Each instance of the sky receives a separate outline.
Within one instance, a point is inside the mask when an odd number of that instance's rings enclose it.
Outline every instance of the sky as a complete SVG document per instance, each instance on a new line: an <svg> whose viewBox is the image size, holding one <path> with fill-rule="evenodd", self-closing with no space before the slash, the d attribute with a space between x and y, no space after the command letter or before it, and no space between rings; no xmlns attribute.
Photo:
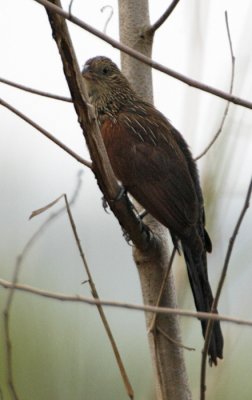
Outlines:
<svg viewBox="0 0 252 400"><path fill-rule="evenodd" d="M7 109L0 107L0 181L1 203L0 211L1 231L0 252L1 256L0 273L2 278L10 280L17 255L47 216L43 215L28 221L31 212L49 203L64 192L70 197L75 190L78 171L82 170L82 188L73 210L81 240L101 297L117 300L140 303L141 296L137 273L131 257L131 248L124 241L119 226L112 214L106 214L102 207L101 194L91 173ZM252 4L247 0L238 3L234 0L185 1L181 0L169 20L159 29L154 39L153 59L187 76L225 91L229 90L231 75L231 62L224 15L227 9L235 59L234 95L252 101L252 30L251 26ZM216 287L231 234L242 206L251 174L252 128L252 110L231 105L220 137L204 159L198 162L206 204L207 223L214 245L214 252L209 261L209 272L212 284ZM1 7L0 20L0 77L28 86L61 95L69 96L58 51L52 38L47 16L42 6L31 0L0 0ZM155 70L153 74L155 104L181 132L189 144L195 157L206 146L220 125L226 102L213 96L191 88ZM46 289L70 293L90 294L88 289L80 284L85 278L66 216L61 216L32 247L23 267L20 278L22 282ZM42 126L83 157L90 159L72 105L23 92L0 83L1 97ZM250 318L251 290L251 247L252 222L250 209L241 228L221 301L221 313ZM117 1L106 3L97 0L86 2L75 0L72 9L73 14L102 31L110 11L109 7L101 12L103 6L109 4L113 9L113 16L107 27L107 34L118 40ZM80 67L92 56L104 54L120 65L120 54L116 49L81 29L68 23ZM129 343L133 334L132 327L137 327L137 340L145 342L143 353L147 351L143 315L128 313L126 321L117 310L109 316L123 346ZM244 352L252 331L242 330L225 325L229 363L235 362L238 351ZM175 272L178 285L178 297L186 308L193 308L181 258ZM165 9L164 1L150 1L150 16L153 23ZM80 347L84 321L78 322L79 311L75 311L76 324L80 324L76 341ZM235 371L222 368L223 383L233 376ZM22 307L30 306L36 314L36 307L29 297L29 304L22 299ZM196 382L198 370L190 372L191 382ZM194 333L190 331L185 338L193 343ZM62 307L56 310L62 316L66 312ZM68 9L69 1L63 0L63 8ZM200 330L196 320L192 328ZM217 372L211 374L213 383ZM66 313L70 319L72 308ZM87 312L92 319L92 309ZM116 325L119 317L122 325ZM93 336L90 328L89 339Z"/></svg>

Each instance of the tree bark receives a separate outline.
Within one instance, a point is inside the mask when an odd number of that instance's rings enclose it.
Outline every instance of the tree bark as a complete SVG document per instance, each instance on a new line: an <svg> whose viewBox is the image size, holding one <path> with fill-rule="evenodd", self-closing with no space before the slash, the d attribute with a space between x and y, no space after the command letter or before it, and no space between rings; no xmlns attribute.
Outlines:
<svg viewBox="0 0 252 400"><path fill-rule="evenodd" d="M184 361L179 324L177 316L160 316L156 320L156 329L148 334L150 348L155 374L156 395L158 400L180 400L191 399L191 395ZM158 239L156 248L149 251L144 251L136 247L133 251L134 259L138 269L141 285L144 304L156 305L164 274L169 262L169 254L166 229L149 215L143 219ZM151 57L152 52L153 36L147 33L150 25L149 18L148 0L119 0L120 39L122 43L135 49L147 56ZM150 67L124 53L121 53L122 70L129 80L136 92L149 102L153 102L152 72ZM176 307L176 297L172 273L171 272L161 302L161 306ZM146 323L148 329L153 315L146 313ZM165 332L166 336L161 332Z"/></svg>

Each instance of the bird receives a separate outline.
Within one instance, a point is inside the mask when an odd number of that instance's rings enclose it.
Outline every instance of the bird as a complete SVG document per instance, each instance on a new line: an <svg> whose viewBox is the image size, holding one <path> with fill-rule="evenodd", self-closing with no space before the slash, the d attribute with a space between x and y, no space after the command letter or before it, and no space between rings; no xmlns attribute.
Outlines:
<svg viewBox="0 0 252 400"><path fill-rule="evenodd" d="M104 56L96 56L86 61L82 70L82 75L88 94L90 103L93 105L108 156L115 175L126 191L151 215L169 230L173 242L178 251L182 247L196 309L201 312L210 312L213 301L213 296L208 277L206 252L212 252L212 246L210 238L205 228L205 215L203 199L197 167L188 145L183 137L162 113L157 110L153 105L143 100L134 90L127 79L112 60ZM224 342L219 321L214 321L208 352L210 365L217 365L218 359L223 359L223 348ZM208 321L201 319L202 331L204 338Z"/></svg>

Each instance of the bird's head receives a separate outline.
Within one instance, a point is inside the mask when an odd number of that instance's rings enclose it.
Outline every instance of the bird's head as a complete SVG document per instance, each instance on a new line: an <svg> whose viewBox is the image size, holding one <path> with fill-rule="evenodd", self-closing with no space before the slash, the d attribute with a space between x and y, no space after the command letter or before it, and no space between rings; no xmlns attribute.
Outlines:
<svg viewBox="0 0 252 400"><path fill-rule="evenodd" d="M88 60L83 67L82 74L92 103L98 108L110 106L111 102L115 106L133 96L134 93L127 80L123 75L115 63L108 58L103 56L98 56Z"/></svg>

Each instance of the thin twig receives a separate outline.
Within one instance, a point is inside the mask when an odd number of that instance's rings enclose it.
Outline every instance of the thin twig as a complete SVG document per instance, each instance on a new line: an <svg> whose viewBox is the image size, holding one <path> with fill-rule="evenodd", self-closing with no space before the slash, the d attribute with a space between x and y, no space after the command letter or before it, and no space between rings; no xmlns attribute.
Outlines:
<svg viewBox="0 0 252 400"><path fill-rule="evenodd" d="M205 84L199 82L162 65L162 64L156 62L139 52L127 46L120 43L89 25L75 16L71 15L59 7L53 4L46 0L33 0L41 4L49 10L57 14L70 21L76 25L96 36L110 44L114 47L124 52L137 59L145 64L150 66L155 69L168 75L190 86L200 90L204 91L221 98L229 101L237 105L242 106L246 108L252 109L252 102L245 100L233 95L227 93Z"/></svg>
<svg viewBox="0 0 252 400"><path fill-rule="evenodd" d="M70 16L72 14L72 10L73 2L75 0L71 0L69 5L69 9L68 9Z"/></svg>
<svg viewBox="0 0 252 400"><path fill-rule="evenodd" d="M179 2L179 0L173 0L167 9L159 19L148 29L148 33L150 34L154 34L157 29L167 20L175 8L176 6Z"/></svg>
<svg viewBox="0 0 252 400"><path fill-rule="evenodd" d="M45 97L49 98L66 102L72 103L72 99L71 98L58 95L42 91L29 87L20 84L3 78L0 78L0 83L4 83L5 84L19 89L27 92Z"/></svg>
<svg viewBox="0 0 252 400"><path fill-rule="evenodd" d="M18 110L2 99L0 99L0 105L2 105L18 116L26 122L32 126L39 131L50 140L56 144L74 158L79 162L89 168L92 169L92 163L84 159L64 144L43 128L25 115Z"/></svg>
<svg viewBox="0 0 252 400"><path fill-rule="evenodd" d="M9 300L10 298L10 302L6 307L3 313L4 319L4 329L3 331L6 348L6 360L7 380L11 397L14 400L20 400L14 381L13 371L12 364L12 345L10 335L10 323L9 316L11 301L15 288L13 287L9 293L8 296L7 300ZM12 278L15 279L15 276Z"/></svg>
<svg viewBox="0 0 252 400"><path fill-rule="evenodd" d="M242 222L245 214L248 208L252 190L252 178L248 187L245 201L232 235L229 241L229 245L227 251L220 279L218 285L216 295L213 302L211 310L212 313L216 312L220 296L224 283L228 267L235 240L237 236ZM208 349L211 337L212 330L213 326L213 320L209 320L207 326L204 346L202 351L201 374L201 395L200 399L203 400L205 399L205 395L206 387L205 383L206 375L206 365Z"/></svg>
<svg viewBox="0 0 252 400"><path fill-rule="evenodd" d="M167 285L167 281L169 276L172 265L175 255L176 251L176 247L174 245L173 250L171 256L169 260L169 263L165 272L165 273L161 286L156 304L156 307L159 307L161 302L162 297L165 289ZM150 325L148 329L148 333L156 331L155 330L155 329L157 314L154 314L151 320Z"/></svg>
<svg viewBox="0 0 252 400"><path fill-rule="evenodd" d="M105 9L109 9L108 8L110 9L110 13L105 22L103 30L103 33L106 34L106 31L109 23L113 15L114 11L112 6L110 5L106 5L102 7L100 11L103 13Z"/></svg>
<svg viewBox="0 0 252 400"><path fill-rule="evenodd" d="M195 351L195 348L190 347L186 346L170 337L163 329L158 326L157 325L156 330L159 332L168 340L177 346L189 351Z"/></svg>
<svg viewBox="0 0 252 400"><path fill-rule="evenodd" d="M117 364L119 368L124 384L127 393L130 399L134 399L134 394L133 389L131 385L117 346L107 319L101 304L97 304L97 308L99 313L106 332L116 359ZM97 291L89 268L87 262L86 258L83 251L76 227L66 195L64 193L64 197L68 216L75 240L86 272L88 277L88 282L90 286L92 295L95 299L99 300L99 296Z"/></svg>
<svg viewBox="0 0 252 400"><path fill-rule="evenodd" d="M10 333L10 314L11 306L13 302L15 287L13 286L8 294L6 304L4 310L4 332L6 347L6 363L8 382L10 389L11 395L14 400L20 400L16 390L14 382L12 362L12 347ZM12 285L15 285L18 281L19 276L22 264L29 251L34 244L38 238L55 218L59 216L65 210L65 206L55 213L51 214L47 219L32 236L28 241L24 247L20 255L17 257L12 280ZM81 175L83 171L79 171L78 176L77 184L74 192L70 202L72 206L76 200L80 190L82 181L81 180Z"/></svg>
<svg viewBox="0 0 252 400"><path fill-rule="evenodd" d="M233 91L233 87L235 72L235 58L233 50L232 42L230 33L227 10L226 12L225 10L225 19L228 38L231 57L232 66L231 73L231 77L229 93L231 95ZM210 142L207 146L195 159L195 161L199 160L201 157L205 155L215 142L219 136L222 131L226 118L227 117L230 105L230 104L229 100L226 105L220 126L216 133Z"/></svg>
<svg viewBox="0 0 252 400"><path fill-rule="evenodd" d="M104 300L100 300L88 297L77 295L68 295L60 293L55 292L51 292L27 285L23 284L15 284L15 285L11 282L0 278L0 286L6 289L13 289L28 293L47 298L65 302L82 303L96 306L98 304L110 307L134 310L156 313L166 315L177 315L185 317L191 317L199 319L229 322L234 324L248 326L252 327L252 320L246 320L242 319L214 313L201 312L197 312L189 310L174 308L150 306L148 305L140 305L129 303L116 301Z"/></svg>

